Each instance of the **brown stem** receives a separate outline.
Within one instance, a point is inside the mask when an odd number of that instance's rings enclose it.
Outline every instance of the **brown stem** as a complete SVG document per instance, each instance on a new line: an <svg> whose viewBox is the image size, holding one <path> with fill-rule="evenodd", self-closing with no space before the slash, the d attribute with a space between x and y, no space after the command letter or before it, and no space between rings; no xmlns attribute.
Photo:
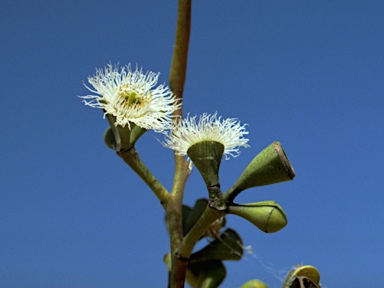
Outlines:
<svg viewBox="0 0 384 288"><path fill-rule="evenodd" d="M176 168L173 187L172 192L170 199L165 207L167 215L167 220L170 237L171 247L172 262L171 279L171 287L184 287L186 269L187 267L187 263L182 261L174 256L176 250L179 246L181 242L183 237L182 216L182 201L186 182L189 172L188 164L186 161L177 163L177 157L184 158L176 155Z"/></svg>
<svg viewBox="0 0 384 288"><path fill-rule="evenodd" d="M170 236L172 260L171 283L171 288L180 288L184 287L186 268L187 270L187 262L182 261L174 256L178 246L180 245L183 238L182 223L182 202L185 186L189 173L188 164L185 158L180 156L175 155L175 174L172 192L170 199L165 207L167 215L167 219ZM191 0L179 0L178 5L178 13L176 33L173 56L171 65L169 82L171 89L181 103L182 101L183 93L186 76L187 59L190 33L191 17ZM174 112L175 122L179 121L182 116L182 107Z"/></svg>
<svg viewBox="0 0 384 288"><path fill-rule="evenodd" d="M186 74L187 60L189 43L191 20L191 0L179 0L178 13L177 25L173 56L171 65L170 76L170 87L173 92L179 99L181 101L182 99ZM182 114L182 109L176 111L175 114L181 116Z"/></svg>

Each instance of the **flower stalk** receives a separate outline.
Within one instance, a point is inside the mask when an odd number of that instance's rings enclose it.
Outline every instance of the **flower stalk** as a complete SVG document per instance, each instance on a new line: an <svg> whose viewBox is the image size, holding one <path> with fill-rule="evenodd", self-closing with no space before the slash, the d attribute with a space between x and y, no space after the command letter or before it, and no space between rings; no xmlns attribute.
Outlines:
<svg viewBox="0 0 384 288"><path fill-rule="evenodd" d="M144 164L139 157L138 152L137 154L136 150L133 146L127 150L121 150L116 152L118 156L122 158L131 168L148 186L154 193L159 200L164 205L169 201L170 197L170 193L166 189L155 177Z"/></svg>

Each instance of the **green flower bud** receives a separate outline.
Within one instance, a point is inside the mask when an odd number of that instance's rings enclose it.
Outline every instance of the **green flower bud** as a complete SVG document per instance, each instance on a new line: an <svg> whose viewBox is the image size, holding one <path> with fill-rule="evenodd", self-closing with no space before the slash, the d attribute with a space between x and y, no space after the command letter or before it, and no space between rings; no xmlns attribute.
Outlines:
<svg viewBox="0 0 384 288"><path fill-rule="evenodd" d="M301 287L308 288L316 288L320 287L320 276L319 272L315 267L308 265L304 266L300 266L293 269L289 272L284 282L283 287L284 288L303 288Z"/></svg>
<svg viewBox="0 0 384 288"><path fill-rule="evenodd" d="M228 199L232 200L242 191L249 188L277 183L284 181L292 180L295 176L294 171L288 159L279 142L274 142L255 157L246 168L234 185L227 193Z"/></svg>
<svg viewBox="0 0 384 288"><path fill-rule="evenodd" d="M214 141L203 141L197 143L193 145L188 149L187 153L191 160L195 165L201 174L206 184L209 194L209 206L215 209L220 210L226 210L226 202L223 198L223 195L220 188L219 178L218 174L221 161L224 151L224 145L218 142Z"/></svg>
<svg viewBox="0 0 384 288"><path fill-rule="evenodd" d="M163 258L163 262L167 265L168 272L171 272L172 266L171 253L167 253Z"/></svg>
<svg viewBox="0 0 384 288"><path fill-rule="evenodd" d="M285 227L287 223L287 219L285 214L282 208L274 201L263 201L265 202L260 202L245 204L235 204L235 203L228 207L228 213L237 215L248 220L261 230L267 233L271 233L276 232L280 230Z"/></svg>
<svg viewBox="0 0 384 288"><path fill-rule="evenodd" d="M218 173L221 161L224 151L224 145L218 142L214 141L203 141L197 143L193 145L188 149L187 153L191 160L194 164L201 174L207 186L213 186L219 184L219 178Z"/></svg>
<svg viewBox="0 0 384 288"><path fill-rule="evenodd" d="M114 151L116 146L115 137L111 128L109 127L108 127L105 132L104 135L104 139L106 146Z"/></svg>
<svg viewBox="0 0 384 288"><path fill-rule="evenodd" d="M112 133L107 130L104 138L107 144L107 146L113 149L117 152L123 150L132 148L136 142L147 130L133 123L130 124L130 126L127 125L123 127L119 125L115 125L116 120L114 116L109 114L106 116L110 124L110 128ZM112 141L112 134L114 138L114 141ZM106 137L106 136L108 136L108 143ZM110 144L114 145L110 147Z"/></svg>
<svg viewBox="0 0 384 288"><path fill-rule="evenodd" d="M251 280L243 284L240 288L268 288L268 286L263 282L259 280L255 279L253 280Z"/></svg>

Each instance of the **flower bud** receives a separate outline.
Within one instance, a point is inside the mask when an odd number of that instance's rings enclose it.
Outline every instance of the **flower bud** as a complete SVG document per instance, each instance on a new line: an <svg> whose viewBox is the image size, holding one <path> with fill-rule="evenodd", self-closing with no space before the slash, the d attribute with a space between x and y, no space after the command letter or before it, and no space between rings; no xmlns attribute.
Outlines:
<svg viewBox="0 0 384 288"><path fill-rule="evenodd" d="M242 191L249 188L277 183L284 181L291 180L295 177L294 171L286 155L279 142L274 142L257 155L250 163L243 172L232 188L230 189L231 199L235 199L233 198Z"/></svg>
<svg viewBox="0 0 384 288"><path fill-rule="evenodd" d="M201 174L207 186L213 186L219 184L219 178L218 174L221 161L224 151L224 145L218 142L214 141L203 141L197 143L193 145L188 149L187 153L191 160L194 164Z"/></svg>
<svg viewBox="0 0 384 288"><path fill-rule="evenodd" d="M104 140L107 147L115 151L116 145L115 137L111 128L109 127L108 127L105 132L104 135Z"/></svg>
<svg viewBox="0 0 384 288"><path fill-rule="evenodd" d="M320 276L319 272L315 267L308 265L305 266L302 266L296 267L289 272L283 284L283 288L308 287L315 288L321 287L320 286Z"/></svg>
<svg viewBox="0 0 384 288"><path fill-rule="evenodd" d="M223 195L220 188L219 178L218 174L221 161L224 151L224 145L219 142L213 141L202 141L193 145L188 149L187 153L191 160L195 165L201 174L204 180L208 190L209 194L209 207L219 210L226 210L226 202L223 198Z"/></svg>
<svg viewBox="0 0 384 288"><path fill-rule="evenodd" d="M259 280L255 279L253 280L251 280L243 284L240 288L268 288L268 286L266 284Z"/></svg>
<svg viewBox="0 0 384 288"><path fill-rule="evenodd" d="M244 218L252 223L261 230L267 233L271 233L276 232L280 230L285 227L287 223L287 219L285 214L282 208L274 201L263 201L265 202L260 202L245 204L235 204L235 203L228 207L228 213L237 215Z"/></svg>
<svg viewBox="0 0 384 288"><path fill-rule="evenodd" d="M123 150L132 148L136 142L147 130L133 123L129 126L123 127L119 125L115 126L115 117L111 115L106 115L107 118L111 126L107 130L104 135L104 139L108 147L113 149L117 152Z"/></svg>
<svg viewBox="0 0 384 288"><path fill-rule="evenodd" d="M165 256L164 254L163 261L167 266L168 272L171 272L172 266L172 260L171 253L167 253Z"/></svg>

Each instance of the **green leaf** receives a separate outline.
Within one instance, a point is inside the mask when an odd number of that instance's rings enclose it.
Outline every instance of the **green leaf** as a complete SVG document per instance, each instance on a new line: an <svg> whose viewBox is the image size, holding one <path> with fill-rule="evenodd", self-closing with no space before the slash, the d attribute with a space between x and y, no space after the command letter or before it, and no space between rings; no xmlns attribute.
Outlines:
<svg viewBox="0 0 384 288"><path fill-rule="evenodd" d="M216 260L210 260L212 261L207 261L189 264L186 276L187 281L192 287L207 288L215 288L219 286L224 280L226 276L226 269L222 261Z"/></svg>
<svg viewBox="0 0 384 288"><path fill-rule="evenodd" d="M210 243L202 249L192 254L190 258L190 263L194 263L199 262L211 260L241 260L243 253L243 248L242 241L240 237L237 232L229 228L219 235L221 236Z"/></svg>

